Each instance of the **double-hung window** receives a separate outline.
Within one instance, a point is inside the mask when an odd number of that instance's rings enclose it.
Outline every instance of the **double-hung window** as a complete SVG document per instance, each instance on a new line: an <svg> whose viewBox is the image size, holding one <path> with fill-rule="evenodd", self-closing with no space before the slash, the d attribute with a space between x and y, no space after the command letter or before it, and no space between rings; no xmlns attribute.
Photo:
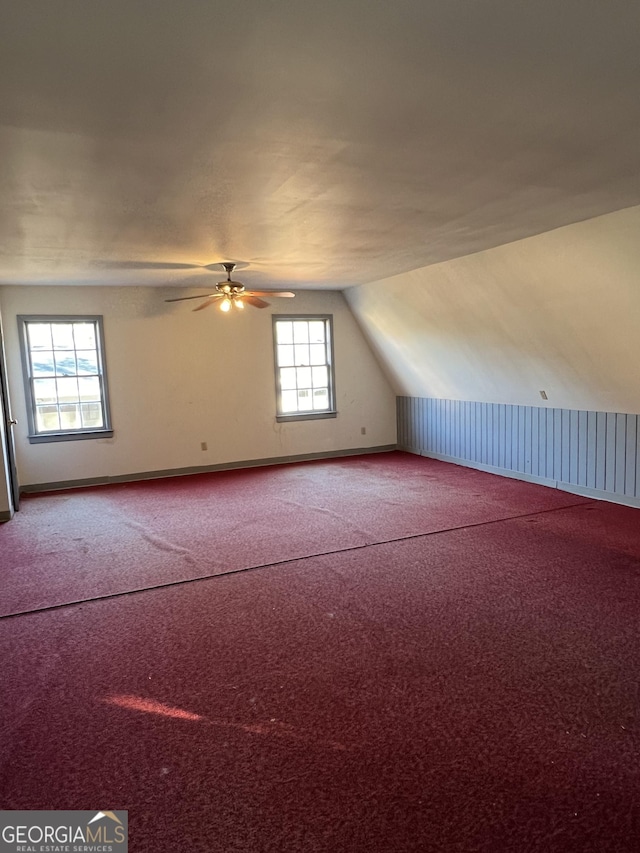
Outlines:
<svg viewBox="0 0 640 853"><path fill-rule="evenodd" d="M336 417L332 337L332 316L309 316L273 315L276 377L277 421Z"/></svg>
<svg viewBox="0 0 640 853"><path fill-rule="evenodd" d="M29 439L32 443L112 436L109 412L105 366L102 321L101 316L19 316L19 321L29 425Z"/></svg>

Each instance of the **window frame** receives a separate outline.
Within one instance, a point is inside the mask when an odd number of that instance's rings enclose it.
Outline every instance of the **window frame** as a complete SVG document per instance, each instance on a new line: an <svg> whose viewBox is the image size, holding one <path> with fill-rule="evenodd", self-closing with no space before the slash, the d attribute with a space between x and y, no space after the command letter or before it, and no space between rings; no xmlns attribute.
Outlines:
<svg viewBox="0 0 640 853"><path fill-rule="evenodd" d="M108 438L113 436L110 412L109 393L106 366L103 315L17 315L28 425L28 441L32 444L104 438ZM28 325L37 323L60 324L92 323L95 327L97 360L98 364L98 377L100 385L103 426L80 429L63 429L47 432L39 432L37 428L36 405L31 368L31 352L29 348Z"/></svg>
<svg viewBox="0 0 640 853"><path fill-rule="evenodd" d="M281 423L293 421L315 420L333 418L337 417L335 382L335 369L333 319L333 314L273 314L272 319L272 334L274 354L275 387L276 395L276 422ZM307 322L316 321L323 321L325 325L325 345L327 360L329 407L323 410L286 413L282 411L282 393L280 373L281 368L278 359L277 323L282 321L289 322L303 321Z"/></svg>

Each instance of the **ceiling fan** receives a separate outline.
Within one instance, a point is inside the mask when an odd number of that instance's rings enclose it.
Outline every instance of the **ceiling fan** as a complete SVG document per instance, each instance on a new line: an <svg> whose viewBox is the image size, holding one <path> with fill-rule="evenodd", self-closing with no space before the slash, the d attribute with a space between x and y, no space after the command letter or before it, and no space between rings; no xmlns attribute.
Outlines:
<svg viewBox="0 0 640 853"><path fill-rule="evenodd" d="M227 273L227 279L217 283L214 293L168 299L164 302L175 302L193 299L204 299L205 301L193 310L198 311L208 307L218 301L222 312L227 312L233 307L242 310L245 303L257 308L264 308L271 304L259 297L265 296L276 297L294 297L295 293L287 291L247 291L242 283L232 280L231 274L237 264L225 261L222 265Z"/></svg>

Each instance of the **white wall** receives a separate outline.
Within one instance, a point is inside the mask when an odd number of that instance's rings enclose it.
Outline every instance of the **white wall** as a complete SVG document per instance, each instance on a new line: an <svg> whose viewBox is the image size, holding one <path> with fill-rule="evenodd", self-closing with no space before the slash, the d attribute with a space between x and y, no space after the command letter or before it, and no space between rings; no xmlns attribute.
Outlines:
<svg viewBox="0 0 640 853"><path fill-rule="evenodd" d="M215 308L193 313L193 303L166 304L163 299L176 295L175 289L120 287L5 287L0 288L12 406L20 425L15 433L19 480L24 485L127 474L396 444L395 396L340 293L302 291L292 300L273 300L271 308L224 315ZM27 422L16 318L17 314L102 314L104 319L106 357L114 438L29 445L24 427ZM280 424L275 421L275 392L271 313L333 313L338 418ZM201 451L201 441L209 444L206 452Z"/></svg>
<svg viewBox="0 0 640 853"><path fill-rule="evenodd" d="M385 366L398 395L545 406L538 391L546 390L551 407L640 413L640 207L634 207L500 247L345 291L348 303Z"/></svg>

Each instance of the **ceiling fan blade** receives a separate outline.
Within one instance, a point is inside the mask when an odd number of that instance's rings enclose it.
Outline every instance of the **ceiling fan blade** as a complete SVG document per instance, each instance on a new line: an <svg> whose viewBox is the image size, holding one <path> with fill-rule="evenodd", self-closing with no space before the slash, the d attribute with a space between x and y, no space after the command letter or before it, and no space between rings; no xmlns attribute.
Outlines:
<svg viewBox="0 0 640 853"><path fill-rule="evenodd" d="M258 296L281 297L293 297L296 295L292 292L286 291L257 291L254 290L246 292L250 295Z"/></svg>
<svg viewBox="0 0 640 853"><path fill-rule="evenodd" d="M188 300L193 299L203 299L220 295L216 293L214 294L203 294L192 296L180 297L176 298L166 299L165 302L176 302Z"/></svg>
<svg viewBox="0 0 640 853"><path fill-rule="evenodd" d="M202 304L192 310L199 311L205 309L218 300L224 298L224 294L215 294L208 297Z"/></svg>
<svg viewBox="0 0 640 853"><path fill-rule="evenodd" d="M246 292L242 294L242 301L243 301L255 307L260 308L264 308L268 307L269 303L259 298L252 293L246 293Z"/></svg>

